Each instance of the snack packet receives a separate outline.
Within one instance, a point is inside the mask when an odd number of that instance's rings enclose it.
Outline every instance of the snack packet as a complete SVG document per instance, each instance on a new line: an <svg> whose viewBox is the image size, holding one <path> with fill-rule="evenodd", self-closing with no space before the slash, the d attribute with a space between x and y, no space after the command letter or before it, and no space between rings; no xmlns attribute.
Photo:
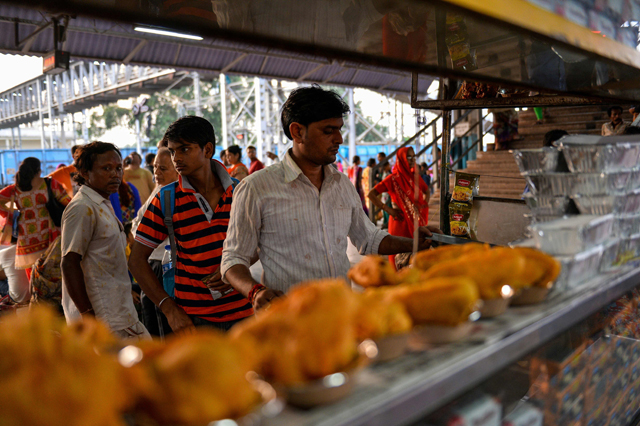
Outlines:
<svg viewBox="0 0 640 426"><path fill-rule="evenodd" d="M453 236L470 238L470 232L469 221L471 214L471 207L468 203L450 202L449 208L451 235Z"/></svg>
<svg viewBox="0 0 640 426"><path fill-rule="evenodd" d="M465 173L455 172L455 184L452 196L452 202L458 201L456 202L472 203L473 196L477 195L479 186L479 175Z"/></svg>

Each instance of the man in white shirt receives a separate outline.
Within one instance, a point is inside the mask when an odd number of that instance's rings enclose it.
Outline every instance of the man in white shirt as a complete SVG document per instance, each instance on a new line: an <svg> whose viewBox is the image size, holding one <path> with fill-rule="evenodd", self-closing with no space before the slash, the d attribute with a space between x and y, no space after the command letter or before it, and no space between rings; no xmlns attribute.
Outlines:
<svg viewBox="0 0 640 426"><path fill-rule="evenodd" d="M75 162L78 173L74 178L81 187L76 195L66 208L62 220L62 258L61 265L63 284L62 292L64 313L68 322L79 320L81 316L92 315L106 323L115 335L122 338L151 338L148 332L139 319L133 302L125 252L126 238L123 226L116 216L109 200L111 194L117 192L123 177L122 160L119 150L113 144L94 142L83 147Z"/></svg>
<svg viewBox="0 0 640 426"><path fill-rule="evenodd" d="M336 93L314 86L294 90L283 106L281 119L285 133L293 142L293 146L280 162L248 177L237 187L221 264L222 279L250 299L255 309L259 309L301 281L331 277L346 277L350 265L346 252L349 238L361 254L377 254L388 255L412 251L413 239L392 236L376 227L365 215L359 196L347 177L332 167L342 141L343 115L349 112L349 108ZM253 280L249 271L251 257L258 250L264 272L262 284ZM437 228L418 228L422 236L431 236L431 231L440 232ZM430 242L421 237L420 249L428 249Z"/></svg>

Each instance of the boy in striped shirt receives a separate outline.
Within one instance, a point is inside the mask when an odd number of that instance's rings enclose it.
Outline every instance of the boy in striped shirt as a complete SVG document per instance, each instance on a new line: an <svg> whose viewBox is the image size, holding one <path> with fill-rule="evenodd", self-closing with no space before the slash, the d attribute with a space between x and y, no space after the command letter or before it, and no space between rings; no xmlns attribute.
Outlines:
<svg viewBox="0 0 640 426"><path fill-rule="evenodd" d="M172 184L175 192L175 205L172 218L177 250L177 261L175 277L175 299L170 298L147 262L152 251L168 237L168 230L165 224L160 192L150 203L136 232L135 241L129 261L129 268L145 293L163 312L174 332L191 330L196 326L210 326L226 331L235 323L253 314L251 303L243 296L221 281L219 269L223 245L227 231L233 194L233 181L222 164L212 159L215 149L215 138L213 126L205 119L194 116L186 116L177 120L167 130L164 137L180 179ZM222 293L222 297L214 299L212 291Z"/></svg>

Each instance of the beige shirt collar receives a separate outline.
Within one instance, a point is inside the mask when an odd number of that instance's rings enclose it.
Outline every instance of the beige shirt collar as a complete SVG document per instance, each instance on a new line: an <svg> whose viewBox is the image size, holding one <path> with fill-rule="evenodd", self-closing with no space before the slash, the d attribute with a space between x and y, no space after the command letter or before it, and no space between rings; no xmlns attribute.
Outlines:
<svg viewBox="0 0 640 426"><path fill-rule="evenodd" d="M282 162L284 169L284 175L285 183L290 183L297 179L301 175L303 175L303 172L292 158L290 154L292 150L288 150ZM328 182L334 179L339 179L341 173L334 168L330 165L324 165L324 176L326 181Z"/></svg>

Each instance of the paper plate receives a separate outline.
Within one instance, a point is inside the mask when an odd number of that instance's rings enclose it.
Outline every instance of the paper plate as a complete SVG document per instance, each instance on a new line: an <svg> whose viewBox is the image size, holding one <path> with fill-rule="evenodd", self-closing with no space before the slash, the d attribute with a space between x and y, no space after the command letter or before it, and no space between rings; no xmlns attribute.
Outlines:
<svg viewBox="0 0 640 426"><path fill-rule="evenodd" d="M375 362L384 362L389 361L404 355L409 345L409 341L410 333L402 333L388 336L375 340L378 350L378 355L375 359Z"/></svg>
<svg viewBox="0 0 640 426"><path fill-rule="evenodd" d="M434 345L438 345L456 342L468 336L471 332L474 326L473 322L466 322L456 326L424 325L415 327L412 332L414 339L421 343L425 343Z"/></svg>
<svg viewBox="0 0 640 426"><path fill-rule="evenodd" d="M526 305L539 303L544 301L550 290L549 288L543 287L531 287L522 289L519 293L514 296L512 300L512 305L518 306L519 305Z"/></svg>

